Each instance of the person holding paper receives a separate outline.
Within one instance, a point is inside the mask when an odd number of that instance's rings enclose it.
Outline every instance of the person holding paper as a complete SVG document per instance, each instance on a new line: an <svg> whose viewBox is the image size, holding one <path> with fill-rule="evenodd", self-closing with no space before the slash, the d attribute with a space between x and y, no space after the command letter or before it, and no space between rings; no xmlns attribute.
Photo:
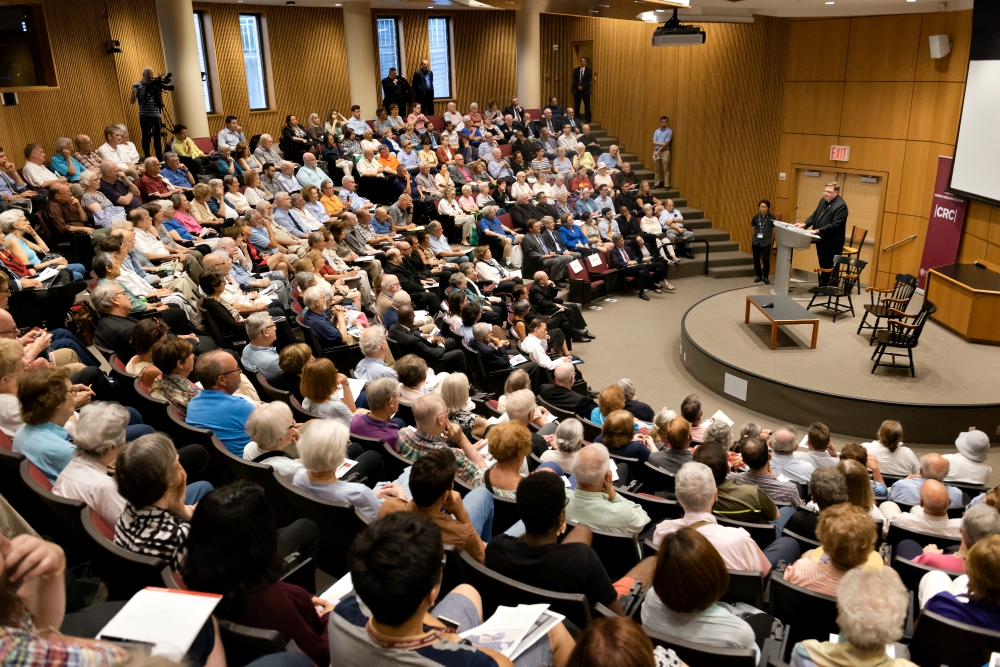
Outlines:
<svg viewBox="0 0 1000 667"><path fill-rule="evenodd" d="M3 648L3 664L32 665L107 665L125 662L130 656L124 649L99 641L66 636L52 631L62 625L65 615L66 582L63 575L66 568L66 556L60 546L25 533L9 540L0 533L0 580L4 581L1 592L4 602L0 607L0 644Z"/></svg>
<svg viewBox="0 0 1000 667"><path fill-rule="evenodd" d="M362 513L371 521L377 520L379 511L385 498L392 497L405 498L406 494L402 487L392 482L375 491L364 484L340 481L337 472L345 461L349 436L349 428L340 422L329 419L322 419L311 423L300 438L297 447L304 469L297 472L293 479L293 485L307 494L326 500L348 504ZM367 476L369 485L375 485L381 462L380 456L374 452L365 452L354 467L362 478ZM379 462L363 460L370 456L377 458Z"/></svg>

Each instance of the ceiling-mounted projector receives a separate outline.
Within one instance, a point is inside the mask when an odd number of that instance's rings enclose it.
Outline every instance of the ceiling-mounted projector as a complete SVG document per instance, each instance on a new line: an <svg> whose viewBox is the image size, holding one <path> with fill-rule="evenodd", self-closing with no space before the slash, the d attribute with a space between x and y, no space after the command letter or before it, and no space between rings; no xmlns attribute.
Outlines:
<svg viewBox="0 0 1000 667"><path fill-rule="evenodd" d="M705 43L706 34L700 27L691 25L683 25L678 21L677 11L675 7L672 17L655 31L652 37L652 46L656 47L665 46L675 46L700 45Z"/></svg>

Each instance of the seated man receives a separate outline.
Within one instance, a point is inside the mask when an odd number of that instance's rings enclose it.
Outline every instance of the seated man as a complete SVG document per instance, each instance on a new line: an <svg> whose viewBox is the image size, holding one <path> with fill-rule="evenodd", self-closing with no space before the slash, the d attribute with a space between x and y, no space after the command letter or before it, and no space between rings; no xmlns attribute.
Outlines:
<svg viewBox="0 0 1000 667"><path fill-rule="evenodd" d="M734 480L727 478L730 468L726 452L723 447L715 443L704 443L697 448L694 454L694 460L708 466L713 472L718 494L718 499L713 508L713 513L724 518L749 523L764 523L776 521L779 516L777 508L769 497L754 485L740 485Z"/></svg>
<svg viewBox="0 0 1000 667"><path fill-rule="evenodd" d="M161 172L160 161L155 157L148 157L144 162L145 169L143 175L135 183L142 195L142 199L147 202L159 199L169 199L173 194L182 192L182 188L177 187L170 183Z"/></svg>
<svg viewBox="0 0 1000 667"><path fill-rule="evenodd" d="M255 407L249 400L235 393L240 387L241 381L239 365L231 352L226 350L216 350L198 356L193 373L204 389L188 401L186 423L196 427L211 430L234 456L242 458L243 449L251 440L244 427Z"/></svg>
<svg viewBox="0 0 1000 667"><path fill-rule="evenodd" d="M261 372L267 380L274 381L281 371L278 352L274 345L276 337L276 326L268 312L257 312L250 315L246 320L246 329L249 342L242 351L241 359L243 367L250 372Z"/></svg>
<svg viewBox="0 0 1000 667"><path fill-rule="evenodd" d="M442 359L448 372L459 372L468 373L463 350L457 349L454 339L445 339L439 336L423 335L414 325L414 311L412 306L402 306L397 309L398 315L398 322L390 327L389 336L399 345L402 355L414 354L431 364Z"/></svg>
<svg viewBox="0 0 1000 667"><path fill-rule="evenodd" d="M816 534L816 529L819 513L828 507L838 504L848 502L848 496L846 480L843 474L836 468L820 468L813 471L809 484L812 503L798 508L785 524L784 529L811 540L818 541Z"/></svg>
<svg viewBox="0 0 1000 667"><path fill-rule="evenodd" d="M469 486L476 487L483 485L483 475L488 466L482 454L468 439L459 425L449 422L447 408L444 401L439 394L426 394L418 397L412 406L416 427L407 427L400 429L396 447L398 453L414 462L429 452L442 449L452 449L455 456L454 468L456 476Z"/></svg>
<svg viewBox="0 0 1000 667"><path fill-rule="evenodd" d="M619 495L613 484L608 450L603 444L595 443L580 449L573 467L573 472L577 480L577 488L571 494L566 509L566 520L585 525L600 532L638 534L649 522L649 517L640 505Z"/></svg>
<svg viewBox="0 0 1000 667"><path fill-rule="evenodd" d="M562 410L574 413L583 419L589 419L592 411L597 406L593 399L586 395L578 393L572 389L576 379L575 367L570 363L561 363L553 370L553 384L542 384L538 393L540 397L550 404Z"/></svg>
<svg viewBox="0 0 1000 667"><path fill-rule="evenodd" d="M408 512L398 512L367 527L357 539L349 563L354 592L342 600L329 615L329 643L333 663L346 667L359 667L372 664L476 665L510 667L513 663L501 654L490 649L471 646L455 633L479 626L483 622L480 597L473 587L462 584L445 596L435 607L434 602L439 597L444 555L441 530L428 518ZM552 661L552 655L567 655L575 644L560 624L529 651L532 665ZM437 620L432 613L459 625L452 628Z"/></svg>
<svg viewBox="0 0 1000 667"><path fill-rule="evenodd" d="M836 450L830 442L830 432L827 426L819 422L815 422L810 425L807 435L808 451L803 452L796 450L793 455L795 459L811 463L815 468L836 466L838 462Z"/></svg>
<svg viewBox="0 0 1000 667"><path fill-rule="evenodd" d="M49 196L46 209L50 224L54 225L56 233L93 233L94 229L89 226L89 216L75 196L71 193L69 185L65 183L57 183L49 188Z"/></svg>
<svg viewBox="0 0 1000 667"><path fill-rule="evenodd" d="M441 531L444 544L454 546L457 550L466 552L480 563L484 563L486 543L492 536L493 504L492 494L484 487L473 489L463 499L454 488L455 455L451 449L445 448L429 452L418 459L411 468L409 488L412 499L408 502L397 498L387 499L380 508L379 520L394 513L403 511L425 516L433 521Z"/></svg>
<svg viewBox="0 0 1000 667"><path fill-rule="evenodd" d="M292 236L299 239L306 239L311 230L298 210L293 208L291 198L287 192L277 192L274 197L274 208L273 213L275 222L287 231Z"/></svg>
<svg viewBox="0 0 1000 667"><path fill-rule="evenodd" d="M316 156L307 150L303 155L303 164L298 170L295 175L297 180L301 187L309 185L315 185L319 191L324 180L328 180L329 176L317 166L317 161Z"/></svg>
<svg viewBox="0 0 1000 667"><path fill-rule="evenodd" d="M348 342L346 319L346 313L342 307L335 305L328 315L328 300L322 288L318 285L307 289L302 295L302 300L306 309L302 316L302 321L320 341L325 348L343 344Z"/></svg>
<svg viewBox="0 0 1000 667"><path fill-rule="evenodd" d="M368 404L368 413L360 410L352 417L350 428L351 434L363 437L377 439L391 447L395 447L398 440L399 430L407 425L401 419L392 417L399 410L400 389L398 379L393 375L366 382L365 391Z"/></svg>
<svg viewBox="0 0 1000 667"><path fill-rule="evenodd" d="M749 436L740 447L740 453L744 463L750 469L746 472L734 473L728 476L739 484L746 484L753 485L762 491L776 503L788 506L780 508L779 512L785 512L788 516L802 503L797 487L792 483L778 480L770 466L770 455L766 441L761 436Z"/></svg>
<svg viewBox="0 0 1000 667"><path fill-rule="evenodd" d="M403 290L410 294L413 302L432 316L436 315L440 308L440 299L432 292L428 291L428 286L439 282L433 278L423 278L412 270L405 262L405 258L399 248L391 248L385 252L386 262L384 268L385 272L396 277Z"/></svg>
<svg viewBox="0 0 1000 667"><path fill-rule="evenodd" d="M297 192L301 190L302 186L295 176L295 163L283 159L278 166L279 170L274 177L276 182L283 188L284 192L289 194Z"/></svg>
<svg viewBox="0 0 1000 667"><path fill-rule="evenodd" d="M382 325L372 325L363 331L359 343L359 348L365 358L358 362L353 371L355 378L366 380L370 382L382 378L397 378L396 371L384 361L389 352L386 330Z"/></svg>
<svg viewBox="0 0 1000 667"><path fill-rule="evenodd" d="M675 493L678 501L684 509L684 517L676 520L665 520L657 525L653 537L653 542L658 548L664 537L692 524L697 524L696 530L707 538L717 550L729 569L745 571L759 571L765 576L781 559L790 564L798 558L800 550L797 542L792 538L784 536L777 539L763 551L744 529L719 525L712 510L717 498L716 488L712 472L705 465L694 462L687 462L678 471L675 483Z"/></svg>
<svg viewBox="0 0 1000 667"><path fill-rule="evenodd" d="M816 467L811 461L797 459L794 454L798 446L798 440L795 431L790 427L784 426L777 429L771 434L771 445L772 451L770 465L772 471L778 479L805 484L809 484L810 479Z"/></svg>
<svg viewBox="0 0 1000 667"><path fill-rule="evenodd" d="M44 164L46 155L42 145L35 143L29 143L24 150L25 162L22 173L29 185L39 190L47 189L58 183L67 183L69 179L52 171Z"/></svg>
<svg viewBox="0 0 1000 667"><path fill-rule="evenodd" d="M635 386L629 378L623 378L616 383L622 390L626 401L624 409L631 413L636 419L650 423L652 423L655 416L651 407L646 403L636 400L636 391Z"/></svg>
<svg viewBox="0 0 1000 667"><path fill-rule="evenodd" d="M543 317L551 318L558 313L565 314L573 330L572 342L586 342L597 337L587 330L587 324L581 313L579 306L574 303L564 303L562 299L557 298L558 288L544 271L536 271L533 277L534 282L528 294L530 303L534 311Z"/></svg>
<svg viewBox="0 0 1000 667"><path fill-rule="evenodd" d="M259 143L254 152L255 157L261 165L269 163L274 164L280 163L281 157L273 148L273 139L271 135L265 133L260 136Z"/></svg>
<svg viewBox="0 0 1000 667"><path fill-rule="evenodd" d="M675 252L679 256L695 259L691 246L691 242L694 238L694 232L686 228L683 223L683 216L674 209L674 202L668 198L664 209L658 216L659 221L663 227L668 241L674 244Z"/></svg>
<svg viewBox="0 0 1000 667"><path fill-rule="evenodd" d="M943 455L949 464L949 472L943 481L970 484L986 485L992 473L992 469L985 461L990 448L990 440L987 434L979 430L961 432L954 443L959 452Z"/></svg>
<svg viewBox="0 0 1000 667"><path fill-rule="evenodd" d="M947 512L948 507L954 505L947 488L939 481L935 479L920 480L919 495L919 507L914 507L908 512L904 512L894 503L889 500L878 507L888 523L912 530L939 535L960 540L961 519L949 519ZM887 535L888 524L882 528Z"/></svg>
<svg viewBox="0 0 1000 667"><path fill-rule="evenodd" d="M195 183L195 179L188 167L182 163L178 154L172 151L167 151L164 155L165 166L161 171L161 175L166 181L171 186L185 192L191 191Z"/></svg>
<svg viewBox="0 0 1000 667"><path fill-rule="evenodd" d="M542 470L529 475L521 480L517 488L516 498L518 513L526 531L520 538L506 534L496 536L487 544L485 565L492 570L526 584L552 591L585 595L591 605L602 604L618 614L622 613L616 589L595 551L590 546L594 534L586 525L575 526L563 539L558 539L567 531L566 490L562 479L556 475ZM626 576L634 578L645 564L641 563Z"/></svg>
<svg viewBox="0 0 1000 667"><path fill-rule="evenodd" d="M991 506L984 503L979 503L968 508L963 515L960 528L961 544L957 552L947 553L935 545L922 546L914 540L906 539L899 541L894 550L894 554L918 564L957 573L965 573L965 562L972 547L979 541L1000 533L1000 512ZM921 594L924 590L924 586L920 586Z"/></svg>
<svg viewBox="0 0 1000 667"><path fill-rule="evenodd" d="M666 441L670 446L650 454L648 462L661 468L672 474L677 474L682 467L694 459L690 450L691 444L691 424L682 417L676 417L667 423L666 432Z"/></svg>
<svg viewBox="0 0 1000 667"><path fill-rule="evenodd" d="M491 325L484 322L480 322L473 325L473 337L468 345L479 354L487 371L498 371L510 369L510 353L505 345L493 338Z"/></svg>
<svg viewBox="0 0 1000 667"><path fill-rule="evenodd" d="M918 476L900 480L894 483L889 489L889 500L910 504L915 504L920 501L920 489L927 480L934 480L943 483L948 474L950 465L947 459L937 453L929 453L920 458L920 472ZM945 486L952 507L958 507L963 505L962 491L955 487Z"/></svg>

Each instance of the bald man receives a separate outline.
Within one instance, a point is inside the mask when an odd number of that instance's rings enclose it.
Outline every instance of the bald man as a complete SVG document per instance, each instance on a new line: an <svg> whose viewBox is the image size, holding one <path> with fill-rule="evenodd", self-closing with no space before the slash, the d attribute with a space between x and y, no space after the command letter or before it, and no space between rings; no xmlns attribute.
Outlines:
<svg viewBox="0 0 1000 667"><path fill-rule="evenodd" d="M889 492L889 500L910 504L917 504L920 500L920 491L927 480L934 480L943 484L944 479L948 474L950 467L948 460L936 453L929 453L920 458L920 475L895 482ZM956 487L944 486L951 501L951 506L956 507L963 505L962 491Z"/></svg>
<svg viewBox="0 0 1000 667"><path fill-rule="evenodd" d="M576 367L570 363L560 363L553 372L554 383L550 384L541 384L538 393L546 402L564 411L574 413L583 418L589 419L592 411L596 406L595 402L588 396L577 393L572 388L576 379Z"/></svg>
<svg viewBox="0 0 1000 667"><path fill-rule="evenodd" d="M919 507L914 507L907 513L902 513L899 507L894 502L888 501L879 507L886 519L885 535L890 523L899 527L937 535L957 540L961 539L961 519L949 519L947 513L951 500L947 488L939 481L932 479L923 480L919 493Z"/></svg>

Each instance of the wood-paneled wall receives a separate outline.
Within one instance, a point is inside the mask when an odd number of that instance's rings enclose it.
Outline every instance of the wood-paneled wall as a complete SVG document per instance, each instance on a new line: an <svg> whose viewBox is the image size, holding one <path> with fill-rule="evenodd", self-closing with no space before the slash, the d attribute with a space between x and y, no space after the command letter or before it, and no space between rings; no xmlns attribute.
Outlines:
<svg viewBox="0 0 1000 667"><path fill-rule="evenodd" d="M134 141L138 142L140 136L136 106L128 107L131 84L138 80L143 66L149 66L161 72L165 67L153 1L108 0L104 3L82 3L69 0L44 0L44 7L56 71L58 87L52 90L18 92L18 105L0 107L0 146L5 148L8 158L20 166L24 161L22 150L29 142L40 142L51 156L55 138L86 133L99 145L103 142L103 128L109 124L125 122ZM107 54L105 48L109 38L121 41L122 53Z"/></svg>
<svg viewBox="0 0 1000 667"><path fill-rule="evenodd" d="M971 29L971 11L886 16L792 21L789 31L779 170L787 174L786 180L777 180L776 210L794 217L795 165L813 165L829 169L869 170L886 174L887 186L880 242L878 284L886 284L898 272L917 274L930 210L938 155L952 155L963 96ZM985 258L1000 262L1000 210L974 201L970 207L959 255L962 261ZM930 59L928 37L937 34L948 34L953 42L951 54L941 60ZM852 147L849 161L836 163L827 160L833 143ZM883 254L880 249L914 234L919 237Z"/></svg>
<svg viewBox="0 0 1000 667"><path fill-rule="evenodd" d="M650 41L656 25L631 21L543 15L541 21L542 96L557 95L562 105L572 105L569 80L574 66L572 43L592 40L594 57L593 116L631 152L636 152L647 167L651 167L652 135L661 115L669 115L674 135L672 150L672 183L693 205L703 209L716 226L726 229L749 252L751 219L760 198L773 198L778 159L789 20L757 16L754 24L711 24L704 26L708 40L701 47L653 48Z"/></svg>
<svg viewBox="0 0 1000 667"><path fill-rule="evenodd" d="M488 101L495 98L501 108L507 104L506 99L516 94L517 82L516 47L514 13L510 11L475 10L446 12L442 11L372 9L373 30L377 30L375 19L379 17L398 17L402 30L403 57L402 72L409 81L422 60L429 58L428 18L447 17L452 20L453 46L453 70L451 96L460 110L467 110L470 103L477 102L483 111ZM375 59L378 64L378 43L374 39ZM438 115L446 109L443 104L434 110ZM440 74L435 73L435 82Z"/></svg>

